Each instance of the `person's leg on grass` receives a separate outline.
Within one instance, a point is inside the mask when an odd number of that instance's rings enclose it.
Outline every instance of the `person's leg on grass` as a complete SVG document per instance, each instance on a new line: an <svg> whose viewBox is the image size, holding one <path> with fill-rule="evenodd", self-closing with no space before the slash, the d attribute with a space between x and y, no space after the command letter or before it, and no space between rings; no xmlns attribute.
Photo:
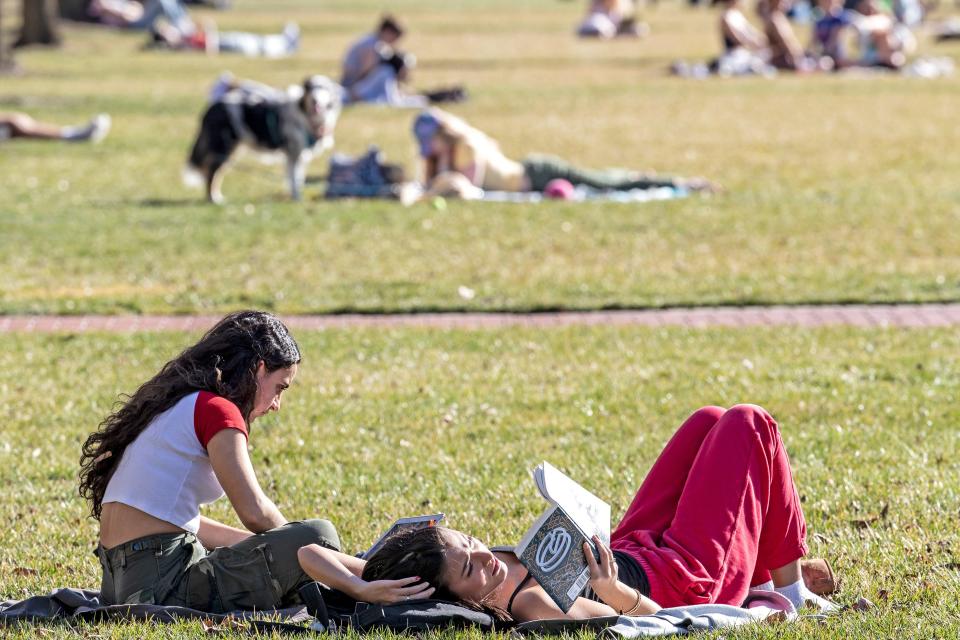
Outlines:
<svg viewBox="0 0 960 640"><path fill-rule="evenodd" d="M309 520L300 522L292 522L272 530L252 536L232 546L217 548L190 568L188 576L181 591L187 606L201 610L221 613L235 610L266 609L277 608L298 602L297 588L311 580L299 565L297 553L301 547L316 543L339 551L341 542L332 524L324 520Z"/></svg>
<svg viewBox="0 0 960 640"><path fill-rule="evenodd" d="M614 190L619 191L660 187L673 187L680 186L675 178L667 176L646 176L638 173L619 170L595 170L578 168L568 162L557 157L539 154L533 154L524 159L523 163L533 191L543 191L547 183L554 179L566 179L575 186L583 186L599 190Z"/></svg>
<svg viewBox="0 0 960 640"><path fill-rule="evenodd" d="M775 421L761 408L750 405L738 405L724 413L707 435L690 469L672 521L659 538L645 531L627 535L642 546L637 555L651 582L651 598L664 605L719 603L740 605L755 578L761 537L771 541L764 547L762 564L767 567L779 567L798 559L806 553L804 520L790 475L782 471L790 467Z"/></svg>
<svg viewBox="0 0 960 640"><path fill-rule="evenodd" d="M105 114L98 115L85 125L71 126L62 126L40 122L24 113L0 114L0 125L8 134L12 138L19 138L72 141L79 142L86 141L99 142L109 131L111 122L109 116Z"/></svg>
<svg viewBox="0 0 960 640"><path fill-rule="evenodd" d="M698 410L688 417L671 438L654 463L621 520L611 535L612 543L624 537L631 531L642 529L653 531L658 536L668 527L672 520L690 469L704 439L725 411L722 407L708 406Z"/></svg>

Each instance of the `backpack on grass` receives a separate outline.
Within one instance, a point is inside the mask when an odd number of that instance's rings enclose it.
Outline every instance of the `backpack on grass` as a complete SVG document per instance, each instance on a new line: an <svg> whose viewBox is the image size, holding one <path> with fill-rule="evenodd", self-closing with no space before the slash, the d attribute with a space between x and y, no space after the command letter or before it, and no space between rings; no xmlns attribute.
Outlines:
<svg viewBox="0 0 960 640"><path fill-rule="evenodd" d="M326 630L333 626L344 629L352 629L361 634L379 630L418 632L436 629L475 627L482 631L493 631L495 627L502 628L491 615L442 600L420 600L384 605L378 605L355 601L344 594L327 588L315 581L300 588L299 593L308 611Z"/></svg>

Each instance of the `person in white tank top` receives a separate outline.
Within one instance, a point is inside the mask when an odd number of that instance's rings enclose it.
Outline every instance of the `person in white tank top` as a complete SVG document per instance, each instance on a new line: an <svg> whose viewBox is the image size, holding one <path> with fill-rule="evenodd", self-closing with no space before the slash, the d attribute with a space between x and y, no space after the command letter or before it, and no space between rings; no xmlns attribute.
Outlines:
<svg viewBox="0 0 960 640"><path fill-rule="evenodd" d="M106 604L154 604L182 606L214 613L250 609L272 609L297 601L297 588L311 580L299 565L298 551L311 543L339 550L339 539L334 526L324 519L289 522L259 485L246 447L254 419L280 409L282 394L294 381L301 358L299 348L287 329L273 314L244 310L224 317L195 344L177 356L121 403L85 441L81 458L80 493L91 502L91 515L100 522L98 554L102 569L101 600ZM202 515L200 508L226 495L244 528L228 525Z"/></svg>

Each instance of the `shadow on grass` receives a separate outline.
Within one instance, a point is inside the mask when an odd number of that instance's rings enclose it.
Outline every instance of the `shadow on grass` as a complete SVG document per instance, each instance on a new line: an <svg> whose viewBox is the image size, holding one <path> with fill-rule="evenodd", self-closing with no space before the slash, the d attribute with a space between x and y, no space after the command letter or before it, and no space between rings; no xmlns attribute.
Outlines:
<svg viewBox="0 0 960 640"><path fill-rule="evenodd" d="M196 206L202 206L208 204L204 199L196 197L183 197L181 198L147 198L134 202L137 206L149 208L177 207Z"/></svg>
<svg viewBox="0 0 960 640"><path fill-rule="evenodd" d="M576 57L569 56L565 57L546 57L540 58L532 57L522 58L523 68L552 70L584 67L635 68L660 66L661 62L638 57L614 57L595 59L587 59ZM519 60L513 59L457 59L450 58L446 59L435 59L418 62L418 67L423 69L440 70L467 70L478 71L516 68Z"/></svg>

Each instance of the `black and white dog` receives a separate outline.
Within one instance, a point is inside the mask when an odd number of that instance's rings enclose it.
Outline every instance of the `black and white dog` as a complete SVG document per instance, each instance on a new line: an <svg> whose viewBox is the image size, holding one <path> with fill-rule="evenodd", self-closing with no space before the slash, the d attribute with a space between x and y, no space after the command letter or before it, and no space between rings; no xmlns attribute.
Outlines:
<svg viewBox="0 0 960 640"><path fill-rule="evenodd" d="M223 201L221 187L225 165L238 146L243 145L259 152L281 154L285 157L291 197L295 200L301 199L307 165L314 156L332 148L334 141L333 132L342 107L342 87L325 76L315 75L307 78L301 86L293 85L286 92L248 81L236 82L231 79L221 79L212 91L210 104L203 116L199 132L188 161L184 176L187 183L205 183L208 200L217 204Z"/></svg>

